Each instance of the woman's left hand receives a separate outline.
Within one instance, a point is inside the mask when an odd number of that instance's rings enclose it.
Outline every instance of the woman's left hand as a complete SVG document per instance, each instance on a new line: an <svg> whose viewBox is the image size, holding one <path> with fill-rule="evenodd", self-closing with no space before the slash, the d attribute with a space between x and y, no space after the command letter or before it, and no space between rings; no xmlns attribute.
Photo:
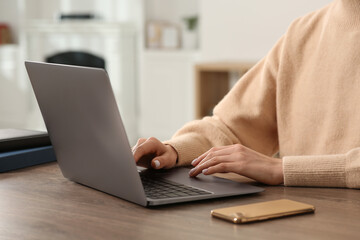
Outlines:
<svg viewBox="0 0 360 240"><path fill-rule="evenodd" d="M253 179L259 182L271 185L283 184L283 174L282 159L269 157L248 148L240 144L238 144L220 147L215 147L206 152L194 160L191 164L195 167L189 172L190 177L195 177L202 172L205 175L217 173L222 173L233 172Z"/></svg>

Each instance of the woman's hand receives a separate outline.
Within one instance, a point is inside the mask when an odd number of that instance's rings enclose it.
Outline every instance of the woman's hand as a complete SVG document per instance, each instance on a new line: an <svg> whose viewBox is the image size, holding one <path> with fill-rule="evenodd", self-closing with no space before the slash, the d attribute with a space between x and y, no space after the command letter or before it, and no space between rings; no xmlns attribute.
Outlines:
<svg viewBox="0 0 360 240"><path fill-rule="evenodd" d="M152 137L147 139L141 137L137 142L137 143L132 149L134 158L137 164L137 165L145 167L152 167L156 169L167 168L165 169L175 166L178 157L177 153L173 147L169 145L165 145L157 139Z"/></svg>
<svg viewBox="0 0 360 240"><path fill-rule="evenodd" d="M233 172L253 179L259 182L271 185L277 185L283 183L283 176L282 159L269 157L248 148L240 144L233 145L213 148L203 154L194 160L191 164L195 167L189 172L190 177L194 177L201 173L207 175L217 173L222 173Z"/></svg>

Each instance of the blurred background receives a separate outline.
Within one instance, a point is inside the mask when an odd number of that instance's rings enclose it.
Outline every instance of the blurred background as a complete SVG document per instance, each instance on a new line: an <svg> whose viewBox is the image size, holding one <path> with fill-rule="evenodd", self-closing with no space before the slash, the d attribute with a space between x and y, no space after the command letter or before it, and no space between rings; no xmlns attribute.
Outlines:
<svg viewBox="0 0 360 240"><path fill-rule="evenodd" d="M61 63L105 68L109 74L117 101L131 144L139 137L155 136L162 140L170 138L175 131L187 122L210 114L213 107L242 75L268 52L294 19L328 4L330 0L254 0L250 1L240 0L0 0L0 128L21 128L39 130L46 130L23 65L25 60Z"/></svg>

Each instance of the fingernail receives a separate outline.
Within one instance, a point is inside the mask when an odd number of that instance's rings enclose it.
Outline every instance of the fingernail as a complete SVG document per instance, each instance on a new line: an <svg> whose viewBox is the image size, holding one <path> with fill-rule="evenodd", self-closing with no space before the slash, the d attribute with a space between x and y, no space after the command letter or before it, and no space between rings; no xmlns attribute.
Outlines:
<svg viewBox="0 0 360 240"><path fill-rule="evenodd" d="M197 169L195 168L194 168L190 170L189 173L190 175Z"/></svg>
<svg viewBox="0 0 360 240"><path fill-rule="evenodd" d="M202 172L204 174L206 174L208 171L208 169L203 169Z"/></svg>
<svg viewBox="0 0 360 240"><path fill-rule="evenodd" d="M155 168L159 168L160 166L160 162L157 160L154 161L155 167Z"/></svg>
<svg viewBox="0 0 360 240"><path fill-rule="evenodd" d="M194 164L197 160L197 158L195 158L191 163L191 165L195 165Z"/></svg>

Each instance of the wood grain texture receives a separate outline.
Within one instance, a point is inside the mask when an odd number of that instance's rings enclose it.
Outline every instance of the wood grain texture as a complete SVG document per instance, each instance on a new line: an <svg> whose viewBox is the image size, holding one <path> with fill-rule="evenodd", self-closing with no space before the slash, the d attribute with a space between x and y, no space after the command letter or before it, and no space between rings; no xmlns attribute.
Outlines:
<svg viewBox="0 0 360 240"><path fill-rule="evenodd" d="M223 72L228 72L232 71L239 72L246 72L256 64L255 62L242 62L228 61L225 61L221 62L211 62L197 63L196 68L202 71Z"/></svg>
<svg viewBox="0 0 360 240"><path fill-rule="evenodd" d="M167 239L303 239L356 239L360 234L359 222L360 218L360 191L352 189L310 188L294 188L278 186L274 187L264 186L267 190L260 194L172 205L148 209L72 182L63 177L56 163L48 164L2 174L0 176L0 239ZM242 225L236 225L210 216L210 211L214 209L277 199L286 198L315 205L316 209L315 214L308 214Z"/></svg>

